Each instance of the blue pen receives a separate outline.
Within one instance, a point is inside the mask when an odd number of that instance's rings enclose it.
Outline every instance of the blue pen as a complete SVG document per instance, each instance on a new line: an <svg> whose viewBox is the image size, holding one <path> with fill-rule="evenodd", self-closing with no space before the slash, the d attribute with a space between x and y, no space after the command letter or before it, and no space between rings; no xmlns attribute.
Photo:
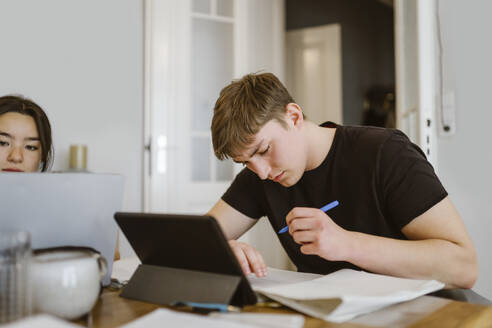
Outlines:
<svg viewBox="0 0 492 328"><path fill-rule="evenodd" d="M196 310L209 311L218 311L223 312L234 311L238 311L237 307L226 304L218 303L210 303L188 302L175 302L170 305L177 306L187 306L191 307Z"/></svg>
<svg viewBox="0 0 492 328"><path fill-rule="evenodd" d="M319 209L322 210L324 212L326 212L330 210L339 205L339 202L336 200L326 205ZM289 228L290 227L286 226L284 227L278 231L278 234L281 234L287 232Z"/></svg>

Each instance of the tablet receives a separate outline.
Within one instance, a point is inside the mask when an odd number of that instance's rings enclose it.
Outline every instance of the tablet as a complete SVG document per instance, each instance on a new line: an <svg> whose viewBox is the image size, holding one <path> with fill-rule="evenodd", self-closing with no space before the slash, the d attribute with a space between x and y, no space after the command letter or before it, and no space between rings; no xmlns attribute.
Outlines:
<svg viewBox="0 0 492 328"><path fill-rule="evenodd" d="M114 215L116 221L137 255L143 264L173 268L190 270L237 276L241 278L234 304L256 304L256 296L241 269L217 221L211 216L160 214L118 212Z"/></svg>

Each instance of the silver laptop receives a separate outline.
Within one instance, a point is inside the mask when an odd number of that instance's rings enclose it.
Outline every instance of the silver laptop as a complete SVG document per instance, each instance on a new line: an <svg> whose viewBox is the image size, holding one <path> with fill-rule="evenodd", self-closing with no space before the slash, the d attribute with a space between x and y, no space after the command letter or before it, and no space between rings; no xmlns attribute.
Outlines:
<svg viewBox="0 0 492 328"><path fill-rule="evenodd" d="M0 173L0 230L28 230L31 234L32 249L62 246L84 246L91 247L99 251L106 259L108 263L108 272L103 279L103 285L109 284L116 244L117 234L117 226L113 218L114 213L121 210L122 206L124 181L123 176L110 174L70 173Z"/></svg>

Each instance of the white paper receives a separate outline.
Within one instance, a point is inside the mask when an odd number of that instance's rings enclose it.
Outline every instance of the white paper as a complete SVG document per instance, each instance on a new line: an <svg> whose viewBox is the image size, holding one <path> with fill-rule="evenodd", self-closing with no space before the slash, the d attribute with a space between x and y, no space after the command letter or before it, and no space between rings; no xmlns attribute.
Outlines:
<svg viewBox="0 0 492 328"><path fill-rule="evenodd" d="M257 325L264 328L303 328L305 320L302 315L294 314L279 314L257 313L226 313L214 312L208 315L215 318L220 318L226 320L250 324Z"/></svg>
<svg viewBox="0 0 492 328"><path fill-rule="evenodd" d="M80 328L80 326L47 314L41 314L32 316L4 325L0 325L3 328Z"/></svg>
<svg viewBox="0 0 492 328"><path fill-rule="evenodd" d="M273 268L267 267L267 273L268 273L266 277L257 277L252 273L248 278L253 290L257 290L259 288L266 288L276 286L307 281L322 277L320 274L306 273L284 270Z"/></svg>
<svg viewBox="0 0 492 328"><path fill-rule="evenodd" d="M126 283L131 277L136 270L139 264L141 264L140 260L136 257L126 257L128 258L123 258L114 262L112 270L111 278L116 280L120 283Z"/></svg>
<svg viewBox="0 0 492 328"><path fill-rule="evenodd" d="M131 322L119 327L122 328L160 328L165 327L194 328L198 327L203 328L257 328L260 326L237 322L233 322L229 320L224 320L219 318L215 318L202 315L179 312L163 309L158 309Z"/></svg>
<svg viewBox="0 0 492 328"><path fill-rule="evenodd" d="M349 321L351 323L369 326L378 327L405 328L426 317L440 308L451 302L449 299L440 298L432 296L422 296L412 300L391 305L371 313L363 314L354 318Z"/></svg>
<svg viewBox="0 0 492 328"><path fill-rule="evenodd" d="M256 287L255 290L283 304L309 315L329 321L340 322L349 320L359 314L371 312L386 306L396 303L409 300L443 288L444 284L434 280L422 280L398 278L348 269L344 269L322 277L302 282L279 284L267 287Z"/></svg>

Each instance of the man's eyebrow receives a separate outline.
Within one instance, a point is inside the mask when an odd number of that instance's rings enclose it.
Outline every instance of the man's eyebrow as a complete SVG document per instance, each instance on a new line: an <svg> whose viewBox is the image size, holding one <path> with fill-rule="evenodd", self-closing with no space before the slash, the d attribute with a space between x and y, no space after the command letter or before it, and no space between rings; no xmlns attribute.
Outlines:
<svg viewBox="0 0 492 328"><path fill-rule="evenodd" d="M248 158L250 158L254 156L259 150L264 141L264 139L262 139L256 146L254 150ZM238 161L233 159L234 162L237 163L242 164L245 162L241 161Z"/></svg>
<svg viewBox="0 0 492 328"><path fill-rule="evenodd" d="M261 146L263 143L264 139L262 139L256 146L254 150L248 158L250 158L254 156L259 150Z"/></svg>

